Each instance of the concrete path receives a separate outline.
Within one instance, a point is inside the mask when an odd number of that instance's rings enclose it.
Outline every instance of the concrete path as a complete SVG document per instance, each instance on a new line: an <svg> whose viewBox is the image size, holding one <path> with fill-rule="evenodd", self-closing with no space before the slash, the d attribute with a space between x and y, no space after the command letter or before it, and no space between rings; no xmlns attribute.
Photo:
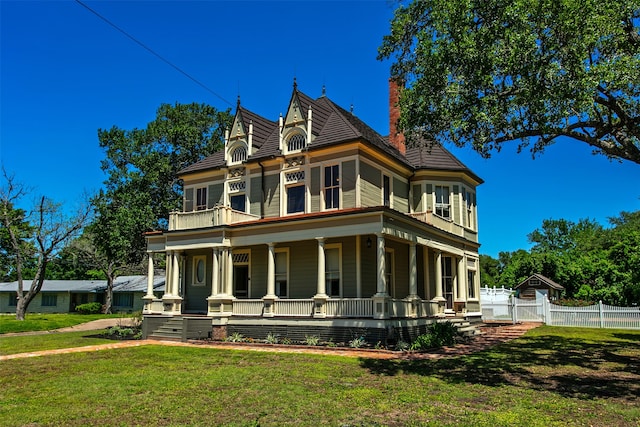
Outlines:
<svg viewBox="0 0 640 427"><path fill-rule="evenodd" d="M112 343L72 348L40 351L0 356L0 361L4 360L70 353L87 352L150 345L183 346L204 348L272 352L335 355L363 358L378 359L399 359L408 360L437 359L464 355L483 350L495 345L523 336L527 331L541 325L537 323L525 323L514 325L494 326L483 329L483 333L474 337L469 343L448 347L429 353L403 353L381 350L318 347L304 346L289 346L285 345L275 346L244 343L237 343L196 341L186 342L147 340L138 340L116 341ZM74 327L73 331L84 330L95 330L97 325L103 325L103 323L94 323L120 319L105 319Z"/></svg>

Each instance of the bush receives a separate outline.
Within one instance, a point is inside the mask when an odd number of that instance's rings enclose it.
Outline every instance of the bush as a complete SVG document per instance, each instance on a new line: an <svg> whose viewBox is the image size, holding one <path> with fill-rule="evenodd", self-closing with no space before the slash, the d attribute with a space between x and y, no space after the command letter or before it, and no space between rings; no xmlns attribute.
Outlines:
<svg viewBox="0 0 640 427"><path fill-rule="evenodd" d="M421 335L411 344L410 349L415 351L419 351L446 346L454 345L459 337L461 336L456 326L452 323L447 321L448 322L437 322L430 325L429 326L426 334Z"/></svg>
<svg viewBox="0 0 640 427"><path fill-rule="evenodd" d="M81 314L97 314L101 313L102 309L102 304L101 304L97 302L93 302L91 303L87 303L76 306L75 311Z"/></svg>

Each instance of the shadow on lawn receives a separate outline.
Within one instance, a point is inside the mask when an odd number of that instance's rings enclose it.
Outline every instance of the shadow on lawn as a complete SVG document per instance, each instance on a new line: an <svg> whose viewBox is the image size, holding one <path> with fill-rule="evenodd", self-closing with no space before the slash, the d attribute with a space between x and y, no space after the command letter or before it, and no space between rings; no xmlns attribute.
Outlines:
<svg viewBox="0 0 640 427"><path fill-rule="evenodd" d="M492 386L512 385L553 392L570 398L590 399L596 397L614 398L631 401L640 398L640 344L635 335L615 336L628 341L609 343L591 343L585 340L551 336L541 336L525 337L496 346L491 349L465 356L432 360L425 359L385 360L361 359L361 365L372 372L383 375L411 374L435 377L451 383L468 383Z"/></svg>

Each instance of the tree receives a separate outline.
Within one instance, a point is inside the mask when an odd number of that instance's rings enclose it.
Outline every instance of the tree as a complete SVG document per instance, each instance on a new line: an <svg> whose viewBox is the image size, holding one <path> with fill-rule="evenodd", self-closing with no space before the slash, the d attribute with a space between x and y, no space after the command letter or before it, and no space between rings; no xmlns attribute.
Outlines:
<svg viewBox="0 0 640 427"><path fill-rule="evenodd" d="M102 170L109 176L105 182L105 189L93 200L96 207L96 218L90 229L94 245L90 252L95 255L96 264L105 274L108 282L106 308L110 310L113 279L123 270L133 268L142 262L146 249L144 233L153 230L166 229L170 212L179 209L182 203L182 184L178 177L178 172L188 166L207 157L223 146L224 129L231 124L230 111L219 111L205 104L177 104L164 104L159 107L155 120L149 123L145 129L124 130L114 126L108 130L98 130L100 146L105 150L106 157L102 162Z"/></svg>
<svg viewBox="0 0 640 427"><path fill-rule="evenodd" d="M22 198L27 195L27 191L23 184L17 183L13 175L9 175L3 169L4 185L0 190L0 222L2 226L2 235L7 236L8 244L8 255L12 261L16 279L18 283L16 315L16 320L24 320L27 309L30 303L41 290L45 278L48 264L57 251L78 234L90 218L91 209L88 205L81 207L75 215L69 216L64 214L60 205L43 196L32 209L29 215L25 215L25 211L14 207ZM24 267L30 258L35 258L35 266L30 287L25 291L24 283L25 277Z"/></svg>
<svg viewBox="0 0 640 427"><path fill-rule="evenodd" d="M531 151L534 155L563 136L588 144L594 151L614 159L625 159L640 164L640 3L636 0L571 0L563 1L541 0L417 0L396 10L390 30L379 49L379 59L393 59L392 77L407 84L400 97L401 114L399 128L404 130L409 145L429 145L433 139L462 146L470 145L486 158L509 141L520 141L518 152L534 140Z"/></svg>

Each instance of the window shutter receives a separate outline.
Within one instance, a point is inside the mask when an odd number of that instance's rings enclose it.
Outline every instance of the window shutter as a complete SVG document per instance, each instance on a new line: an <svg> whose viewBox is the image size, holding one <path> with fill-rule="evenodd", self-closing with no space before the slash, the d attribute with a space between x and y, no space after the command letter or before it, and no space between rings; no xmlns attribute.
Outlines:
<svg viewBox="0 0 640 427"><path fill-rule="evenodd" d="M427 210L429 211L433 211L433 185L431 184L427 184L426 187L426 192Z"/></svg>
<svg viewBox="0 0 640 427"><path fill-rule="evenodd" d="M453 219L455 223L460 224L460 188L458 185L454 185L453 188Z"/></svg>

